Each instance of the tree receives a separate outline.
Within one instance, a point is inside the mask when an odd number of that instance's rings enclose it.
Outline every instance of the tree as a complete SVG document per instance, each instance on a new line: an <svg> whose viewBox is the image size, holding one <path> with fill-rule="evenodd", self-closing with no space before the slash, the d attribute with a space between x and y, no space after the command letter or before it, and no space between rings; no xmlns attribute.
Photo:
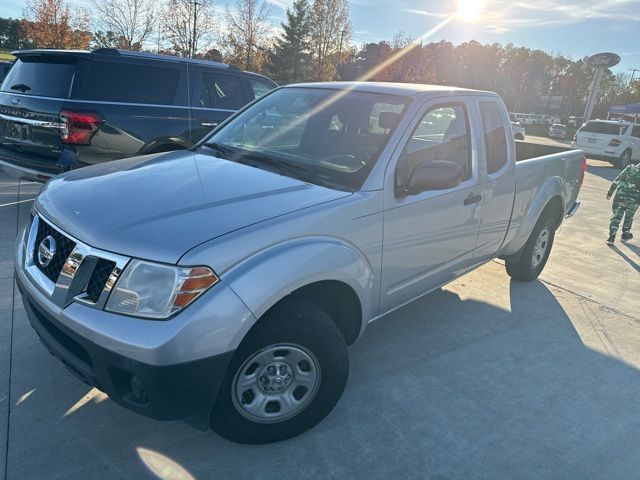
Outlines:
<svg viewBox="0 0 640 480"><path fill-rule="evenodd" d="M271 11L270 5L263 1L259 6L257 0L236 0L233 10L226 8L225 15L227 23L227 32L224 37L224 42L227 47L230 62L238 65L247 70L260 71L265 64L269 56L268 45L271 29L269 18Z"/></svg>
<svg viewBox="0 0 640 480"><path fill-rule="evenodd" d="M195 57L200 50L207 51L211 48L217 27L214 21L216 17L215 8L213 0L168 0L163 15L162 28L171 46L169 51L174 54L186 57Z"/></svg>
<svg viewBox="0 0 640 480"><path fill-rule="evenodd" d="M61 0L28 0L23 13L24 17L22 27L29 40L39 48L87 49L91 38L88 12L78 9L72 14L68 4Z"/></svg>
<svg viewBox="0 0 640 480"><path fill-rule="evenodd" d="M327 81L333 79L335 75L339 52L341 45L345 52L351 33L351 27L349 19L349 9L348 0L314 0L312 8L312 24L311 22L313 53L313 73L316 80L321 81Z"/></svg>
<svg viewBox="0 0 640 480"><path fill-rule="evenodd" d="M118 35L112 31L95 31L92 36L91 47L92 49L105 48L128 49L127 44L127 40L123 37ZM133 48L129 49L137 50L137 45L134 44Z"/></svg>
<svg viewBox="0 0 640 480"><path fill-rule="evenodd" d="M153 0L92 0L93 7L99 16L98 22L107 32L111 32L118 40L118 47L129 50L140 50L144 41L150 36L154 28L156 19Z"/></svg>
<svg viewBox="0 0 640 480"><path fill-rule="evenodd" d="M27 37L25 33L20 20L9 18L0 18L0 48L9 50L16 49L24 49L33 48L33 44Z"/></svg>
<svg viewBox="0 0 640 480"><path fill-rule="evenodd" d="M296 0L286 12L287 20L281 24L283 31L274 46L274 50L270 60L270 67L275 81L282 84L299 82L309 79L311 74L311 13L307 0Z"/></svg>

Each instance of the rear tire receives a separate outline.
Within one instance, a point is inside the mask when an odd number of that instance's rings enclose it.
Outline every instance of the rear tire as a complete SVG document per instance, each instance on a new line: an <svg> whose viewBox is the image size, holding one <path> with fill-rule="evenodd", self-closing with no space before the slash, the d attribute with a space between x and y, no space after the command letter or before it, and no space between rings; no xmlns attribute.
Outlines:
<svg viewBox="0 0 640 480"><path fill-rule="evenodd" d="M630 149L626 149L621 156L618 163L619 168L623 169L627 167L629 164L631 160L632 152Z"/></svg>
<svg viewBox="0 0 640 480"><path fill-rule="evenodd" d="M253 444L276 442L296 436L311 428L325 418L335 406L343 393L348 378L349 360L344 338L331 318L317 306L288 296L269 311L249 333L238 348L224 379L210 421L211 428L224 438L238 443Z"/></svg>
<svg viewBox="0 0 640 480"><path fill-rule="evenodd" d="M542 272L546 264L553 245L555 234L555 227L554 223L549 215L544 214L538 221L524 247L522 253L519 258L515 261L507 259L505 263L507 272L510 277L522 281L531 281L536 279Z"/></svg>

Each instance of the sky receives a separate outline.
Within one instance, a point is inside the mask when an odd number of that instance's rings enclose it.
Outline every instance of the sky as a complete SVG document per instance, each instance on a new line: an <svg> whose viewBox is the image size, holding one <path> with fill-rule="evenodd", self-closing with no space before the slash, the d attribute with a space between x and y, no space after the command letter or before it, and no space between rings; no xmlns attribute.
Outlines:
<svg viewBox="0 0 640 480"><path fill-rule="evenodd" d="M627 73L629 68L640 68L640 0L401 0L397 1L371 0L351 0L352 43L358 44L392 39L397 32L402 31L410 38L425 37L424 42L446 40L456 44L470 40L476 40L483 43L509 43L559 54L575 59L601 52L614 52L621 56L622 62L611 70ZM19 0L3 0L0 9L0 17L20 17L25 3ZM272 6L272 21L277 24L285 17L285 10L293 0L267 0ZM68 0L71 5L88 6L90 0ZM217 0L219 12L233 0Z"/></svg>

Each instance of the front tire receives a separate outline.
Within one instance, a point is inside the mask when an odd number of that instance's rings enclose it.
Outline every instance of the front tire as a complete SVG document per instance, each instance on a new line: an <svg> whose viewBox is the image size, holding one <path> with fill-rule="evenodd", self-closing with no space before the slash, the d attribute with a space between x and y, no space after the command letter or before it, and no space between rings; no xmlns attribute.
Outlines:
<svg viewBox="0 0 640 480"><path fill-rule="evenodd" d="M275 442L296 436L311 428L327 416L337 403L343 392L348 378L349 362L345 341L332 319L317 306L289 296L272 308L249 333L241 343L224 378L217 401L211 415L211 428L224 438L239 443L254 444Z"/></svg>
<svg viewBox="0 0 640 480"><path fill-rule="evenodd" d="M522 253L516 261L507 259L505 263L507 272L510 277L522 281L531 281L536 279L542 272L548 260L553 244L555 236L555 225L549 215L543 215L539 220L523 249Z"/></svg>

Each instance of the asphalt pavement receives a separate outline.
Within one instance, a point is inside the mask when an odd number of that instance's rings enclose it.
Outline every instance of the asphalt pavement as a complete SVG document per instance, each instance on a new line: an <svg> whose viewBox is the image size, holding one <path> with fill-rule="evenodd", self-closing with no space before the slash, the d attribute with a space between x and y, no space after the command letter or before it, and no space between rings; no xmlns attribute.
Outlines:
<svg viewBox="0 0 640 480"><path fill-rule="evenodd" d="M618 171L604 162L590 161L577 215L562 226L546 270L538 281L527 283L511 281L497 260L372 324L364 338L350 350L351 372L345 394L335 410L317 427L298 438L272 445L244 446L231 443L211 433L199 432L180 422L162 423L140 417L112 403L105 395L81 383L43 349L29 326L13 280L13 244L18 223L24 221L38 186L0 176L0 478L11 479L336 479L501 478L518 479L621 479L638 478L640 461L640 241L605 247L610 206L604 194Z"/></svg>

